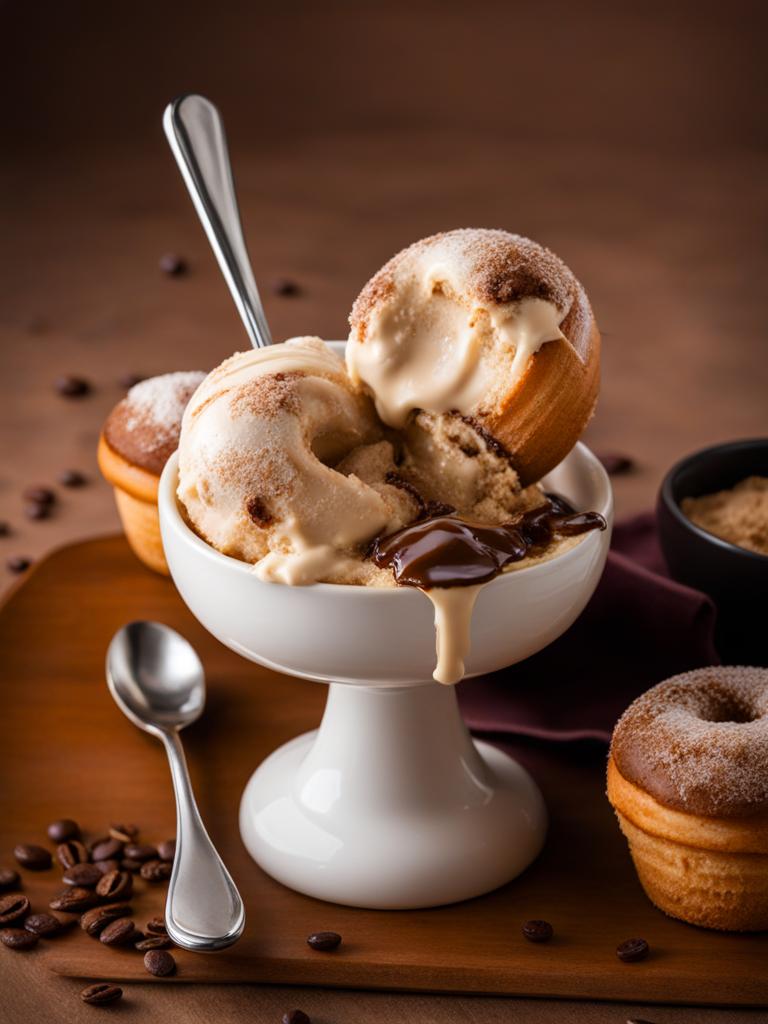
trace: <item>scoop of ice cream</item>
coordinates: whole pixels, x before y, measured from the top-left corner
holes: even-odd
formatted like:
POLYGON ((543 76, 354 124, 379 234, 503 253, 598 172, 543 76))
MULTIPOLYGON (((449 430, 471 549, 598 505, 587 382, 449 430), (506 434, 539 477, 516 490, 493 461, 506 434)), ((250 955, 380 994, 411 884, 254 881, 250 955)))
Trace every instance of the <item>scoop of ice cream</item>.
POLYGON ((261 579, 297 584, 319 581, 358 582, 362 572, 361 550, 378 534, 390 532, 415 518, 417 507, 414 498, 385 480, 394 467, 393 449, 385 443, 370 400, 351 386, 342 360, 318 338, 300 338, 264 349, 237 354, 216 368, 198 388, 184 416, 179 447, 178 497, 196 531, 221 552, 256 564, 261 579))

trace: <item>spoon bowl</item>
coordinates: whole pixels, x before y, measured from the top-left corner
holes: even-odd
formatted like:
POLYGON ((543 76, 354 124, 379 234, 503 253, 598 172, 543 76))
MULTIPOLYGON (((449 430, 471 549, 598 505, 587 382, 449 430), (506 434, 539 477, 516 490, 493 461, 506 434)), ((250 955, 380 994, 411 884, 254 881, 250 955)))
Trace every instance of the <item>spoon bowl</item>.
POLYGON ((203 711, 205 703, 205 680, 203 667, 195 651, 187 641, 172 629, 157 623, 137 621, 128 624, 116 634, 110 646, 107 664, 107 679, 112 695, 127 717, 138 727, 157 734, 157 726, 181 729, 195 721, 203 711))

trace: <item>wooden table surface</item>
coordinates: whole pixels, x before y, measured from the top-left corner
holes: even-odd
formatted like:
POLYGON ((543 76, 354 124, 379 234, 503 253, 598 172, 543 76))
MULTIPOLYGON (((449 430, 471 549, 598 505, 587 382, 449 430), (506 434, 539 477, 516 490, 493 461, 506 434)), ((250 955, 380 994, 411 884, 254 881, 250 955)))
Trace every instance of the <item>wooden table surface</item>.
MULTIPOLYGON (((195 88, 213 97, 226 117, 248 241, 275 338, 306 333, 343 338, 349 305, 365 280, 394 250, 431 231, 466 225, 502 226, 531 235, 561 254, 587 286, 605 335, 601 406, 586 438, 597 449, 632 455, 638 469, 615 482, 620 515, 649 506, 667 466, 686 451, 723 439, 767 433, 768 356, 762 284, 766 270, 765 4, 756 2, 613 5, 606 2, 481 3, 415 2, 268 5, 136 2, 119 19, 114 7, 84 1, 65 5, 3 5, 4 138, 0 163, 0 515, 13 529, 0 543, 0 587, 13 581, 2 565, 10 554, 38 556, 62 542, 117 528, 110 489, 97 478, 94 452, 100 423, 121 394, 120 375, 212 366, 246 341, 163 140, 158 120, 168 98, 195 88), (21 513, 21 491, 72 466, 89 474, 88 488, 64 492, 51 520, 28 523, 21 513), (52 382, 62 372, 85 375, 95 388, 85 400, 67 401, 53 393, 52 382), (170 250, 189 261, 189 275, 171 279, 158 272, 158 258, 170 250), (269 290, 274 277, 295 279, 301 295, 283 299, 269 290)), ((288 1005, 304 1005, 320 1021, 622 1021, 632 1014, 659 1022, 749 1020, 750 1014, 503 1000, 294 991, 241 986, 168 991, 157 985, 137 992, 120 1017, 197 1021, 277 1020, 288 1005)), ((91 1019, 90 1010, 60 999, 77 984, 51 977, 11 955, 0 957, 0 1020, 91 1019)))

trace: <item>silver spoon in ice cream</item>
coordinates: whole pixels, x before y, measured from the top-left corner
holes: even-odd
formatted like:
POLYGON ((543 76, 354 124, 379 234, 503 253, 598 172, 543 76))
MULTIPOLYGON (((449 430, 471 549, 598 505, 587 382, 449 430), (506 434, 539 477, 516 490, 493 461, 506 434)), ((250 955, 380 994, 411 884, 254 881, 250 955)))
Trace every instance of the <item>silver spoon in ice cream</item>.
POLYGON ((195 951, 213 951, 231 946, 242 935, 245 919, 243 902, 237 889, 205 829, 192 790, 179 732, 201 715, 205 701, 205 679, 202 665, 192 646, 181 636, 170 628, 155 622, 137 621, 123 627, 114 635, 108 651, 106 671, 109 688, 118 706, 134 724, 163 742, 170 764, 177 808, 177 846, 166 902, 165 918, 168 934, 178 946, 195 951))
POLYGON ((251 342, 256 349, 272 344, 271 334, 256 285, 243 235, 222 118, 214 105, 202 95, 190 94, 177 98, 168 105, 163 115, 163 126, 170 146, 251 342))

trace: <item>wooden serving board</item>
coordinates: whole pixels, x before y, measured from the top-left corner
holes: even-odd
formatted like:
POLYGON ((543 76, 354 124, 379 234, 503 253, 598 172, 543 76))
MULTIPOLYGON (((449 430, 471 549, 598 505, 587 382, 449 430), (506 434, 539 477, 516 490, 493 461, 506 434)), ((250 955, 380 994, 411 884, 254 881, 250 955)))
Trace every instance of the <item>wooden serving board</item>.
MULTIPOLYGON (((178 982, 252 981, 349 987, 532 995, 705 1004, 768 1005, 768 936, 719 934, 685 926, 658 913, 643 896, 604 793, 602 748, 518 743, 510 748, 539 780, 552 816, 551 832, 543 855, 520 879, 491 895, 458 905, 425 911, 371 912, 327 904, 296 894, 265 876, 248 857, 237 832, 238 801, 247 779, 260 760, 281 743, 319 723, 325 694, 324 686, 283 677, 242 660, 211 638, 184 607, 171 582, 149 573, 134 559, 123 539, 113 536, 63 548, 33 569, 0 610, 1 743, 0 865, 8 865, 15 842, 45 842, 45 824, 58 817, 73 817, 94 834, 116 821, 137 822, 150 842, 173 835, 174 812, 167 768, 161 746, 132 727, 111 702, 104 680, 104 652, 114 631, 127 620, 145 618, 163 621, 185 634, 199 650, 207 671, 210 698, 204 718, 185 733, 185 743, 203 815, 245 898, 248 918, 245 936, 232 951, 209 956, 177 951, 178 982), (648 939, 653 951, 648 960, 630 966, 617 961, 615 944, 634 935, 648 939), (530 945, 520 935, 521 921, 540 917, 553 922, 557 936, 549 945, 530 945), (329 929, 343 933, 343 946, 334 954, 313 953, 304 942, 308 932, 329 929)), ((60 974, 96 978, 148 980, 139 953, 106 948, 76 928, 29 953, 60 974)), ((35 909, 42 910, 60 885, 57 869, 39 874, 24 872, 24 885, 35 909)), ((135 901, 137 925, 162 910, 163 890, 138 883, 135 901)))

